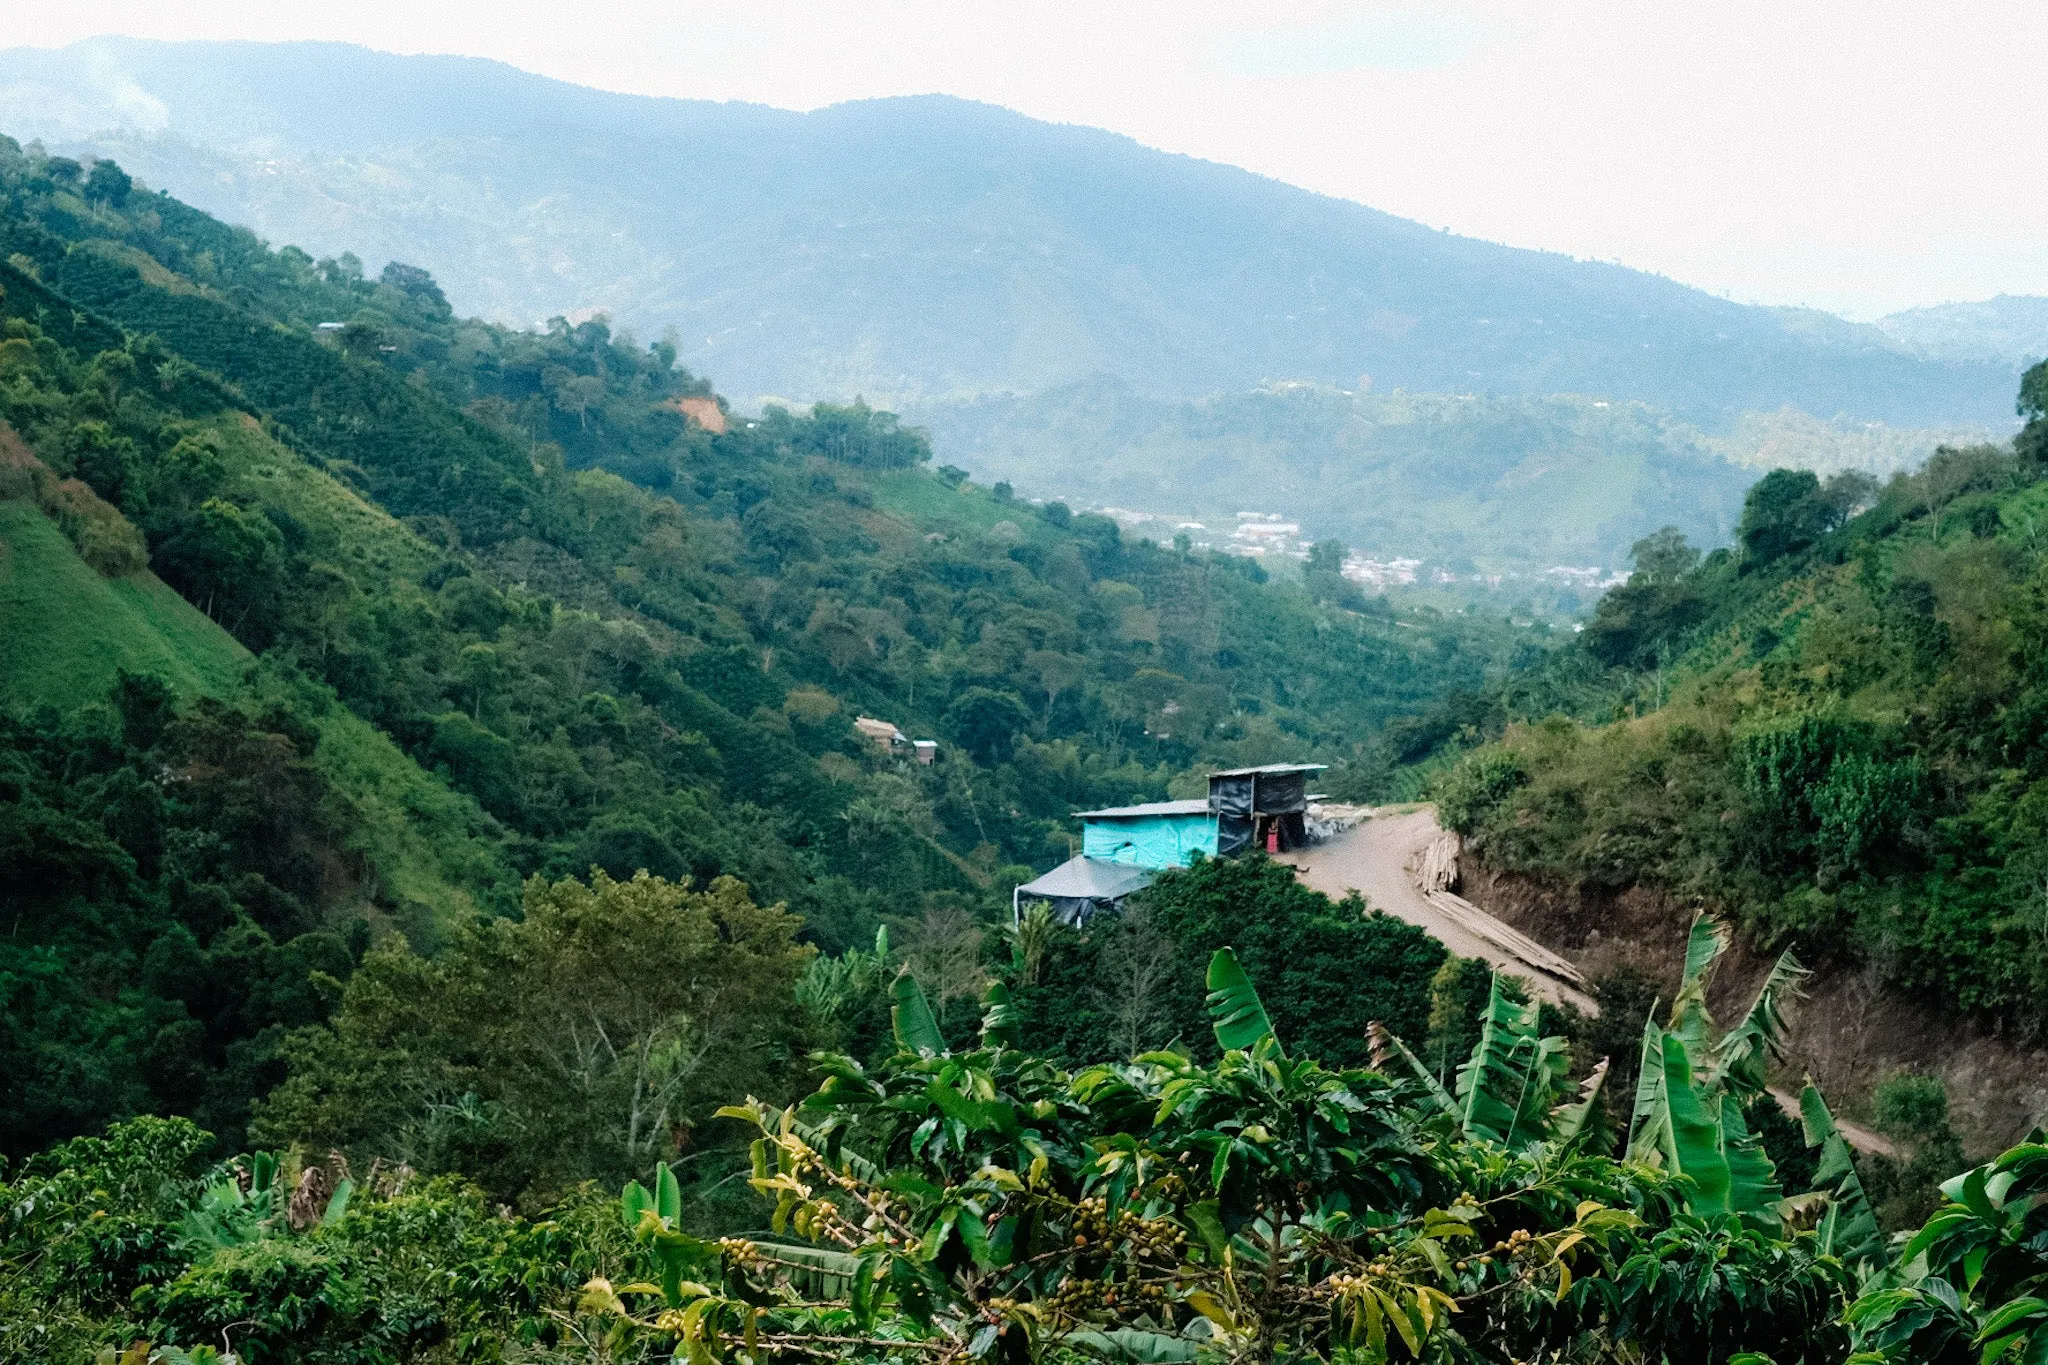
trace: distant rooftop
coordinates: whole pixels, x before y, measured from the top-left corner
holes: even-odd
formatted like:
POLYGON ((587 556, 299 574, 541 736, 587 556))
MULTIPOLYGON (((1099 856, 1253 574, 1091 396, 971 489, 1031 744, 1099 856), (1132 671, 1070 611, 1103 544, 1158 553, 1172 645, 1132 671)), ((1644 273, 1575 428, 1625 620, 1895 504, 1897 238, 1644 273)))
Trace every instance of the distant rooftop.
POLYGON ((1156 816, 1204 814, 1210 809, 1207 798, 1149 803, 1120 807, 1078 812, 1078 818, 1089 819, 1138 818, 1156 816))
POLYGON ((1225 777, 1295 773, 1302 773, 1325 770, 1329 766, 1324 764, 1271 764, 1232 770, 1223 770, 1210 773, 1210 777, 1225 777))

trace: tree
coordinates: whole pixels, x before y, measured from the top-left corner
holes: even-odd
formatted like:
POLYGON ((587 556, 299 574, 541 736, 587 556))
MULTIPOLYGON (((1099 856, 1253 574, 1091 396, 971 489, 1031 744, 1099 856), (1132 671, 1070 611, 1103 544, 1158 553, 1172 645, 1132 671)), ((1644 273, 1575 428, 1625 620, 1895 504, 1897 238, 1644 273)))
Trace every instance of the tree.
POLYGON ((983 765, 992 766, 1007 761, 1014 747, 1016 736, 1030 727, 1031 715, 1022 702, 1008 693, 976 685, 962 692, 947 710, 947 720, 957 743, 983 765))
POLYGON ((1811 471, 1775 469, 1753 485, 1745 497, 1744 510, 1737 534, 1751 566, 1761 568, 1812 545, 1831 525, 1834 514, 1821 495, 1820 479, 1811 471))
POLYGON ((1174 941, 1162 931, 1142 905, 1135 905, 1097 929, 1099 939, 1092 990, 1097 1011, 1106 1024, 1105 1056, 1128 1059, 1171 1042, 1175 1021, 1172 1011, 1172 984, 1185 970, 1174 941))
MULTIPOLYGON (((1359 898, 1338 903, 1297 881, 1292 868, 1261 853, 1235 859, 1206 859, 1189 868, 1166 871, 1135 899, 1158 932, 1172 940, 1183 962, 1200 962, 1221 946, 1233 946, 1248 972, 1267 983, 1265 994, 1278 1029, 1334 1063, 1353 1064, 1367 1056, 1367 1024, 1376 1019, 1419 1037, 1427 1024, 1430 982, 1446 956, 1443 947, 1416 927, 1368 909, 1359 898)), ((1201 1038, 1204 1004, 1199 984, 1184 972, 1175 981, 1170 997, 1174 1031, 1187 1041, 1201 1038)))
POLYGON ((434 1170, 466 1157, 470 1173, 504 1194, 569 1187, 582 1178, 619 1176, 676 1150, 715 1096, 771 1084, 796 1028, 792 987, 814 951, 795 942, 798 921, 780 907, 757 907, 737 880, 722 877, 701 893, 644 872, 622 881, 600 871, 587 882, 533 880, 526 888, 523 919, 470 926, 431 961, 395 941, 372 952, 350 980, 332 1025, 300 1033, 290 1044, 291 1078, 263 1107, 260 1129, 273 1140, 337 1145, 434 1170), (438 1119, 469 1097, 478 1119, 465 1134, 438 1119))
POLYGON ((1034 650, 1023 660, 1026 669, 1046 695, 1046 726, 1050 728, 1053 706, 1059 695, 1077 687, 1089 676, 1089 661, 1085 656, 1069 652, 1050 650, 1034 650))
POLYGON ((1341 574, 1348 554, 1348 548, 1341 540, 1327 539, 1316 543, 1311 547, 1306 565, 1307 571, 1341 574))
POLYGON ((1630 553, 1636 576, 1650 583, 1676 582, 1697 568, 1701 556, 1699 550, 1689 544, 1683 532, 1676 527, 1668 525, 1634 543, 1630 553))
POLYGON ((105 204, 118 210, 125 206, 133 188, 133 179, 111 160, 99 159, 94 162, 85 181, 85 191, 88 201, 105 204))

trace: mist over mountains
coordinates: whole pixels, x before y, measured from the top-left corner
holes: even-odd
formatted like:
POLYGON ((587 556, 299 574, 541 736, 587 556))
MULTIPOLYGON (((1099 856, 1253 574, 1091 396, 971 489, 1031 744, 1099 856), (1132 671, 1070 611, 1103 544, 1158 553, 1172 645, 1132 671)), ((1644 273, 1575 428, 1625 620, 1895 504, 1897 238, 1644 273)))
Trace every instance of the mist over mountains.
POLYGON ((311 254, 403 260, 432 270, 458 308, 522 325, 601 312, 648 339, 672 329, 680 359, 738 400, 869 397, 933 425, 947 457, 1035 492, 1109 499, 1151 488, 1160 507, 1246 502, 1217 482, 1264 490, 1273 506, 1390 550, 1440 552, 1448 538, 1492 558, 1612 553, 1663 516, 1710 540, 1726 533, 1729 498, 1747 478, 1684 434, 1592 458, 1584 422, 1559 423, 1550 394, 1651 406, 1650 428, 1727 434, 1749 414, 1792 410, 1853 425, 2009 428, 2015 363, 2029 344, 1965 318, 1886 329, 1805 311, 1743 306, 1638 270, 1464 238, 1218 164, 1151 150, 1121 136, 940 96, 861 101, 812 111, 601 93, 477 59, 395 56, 337 44, 172 44, 103 38, 59 51, 0 51, 0 130, 74 154, 110 155, 144 182, 311 254), (1406 411, 1396 474, 1347 412, 1352 436, 1333 440, 1330 415, 1217 447, 1189 439, 1175 406, 1220 398, 1241 410, 1272 380, 1349 393, 1467 395, 1517 431, 1477 463, 1463 457, 1471 429, 1440 432, 1442 405, 1406 411), (1445 518, 1413 502, 1418 485, 1487 503, 1510 498, 1566 532, 1498 543, 1524 515, 1445 518), (1022 404, 1041 433, 1071 428, 1104 391, 1116 392, 1125 442, 1025 440, 1014 423, 1022 404), (1331 506, 1320 468, 1348 455, 1345 506, 1331 506), (1581 498, 1594 467, 1607 482, 1591 508, 1581 498))

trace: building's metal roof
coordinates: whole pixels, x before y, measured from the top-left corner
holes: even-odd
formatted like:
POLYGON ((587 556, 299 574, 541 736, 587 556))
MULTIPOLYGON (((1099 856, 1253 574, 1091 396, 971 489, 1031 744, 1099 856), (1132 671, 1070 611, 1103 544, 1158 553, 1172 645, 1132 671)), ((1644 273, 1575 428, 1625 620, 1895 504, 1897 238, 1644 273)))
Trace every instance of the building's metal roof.
POLYGON ((1155 873, 1135 866, 1077 856, 1017 889, 1021 895, 1054 900, 1115 900, 1148 886, 1154 879, 1155 873))
POLYGON ((1078 812, 1077 817, 1083 819, 1111 819, 1206 814, 1209 809, 1207 798, 1149 803, 1129 806, 1078 812))
POLYGON ((1326 770, 1329 765, 1323 764, 1270 764, 1260 766, 1213 772, 1208 775, 1212 778, 1260 775, 1272 775, 1326 770))

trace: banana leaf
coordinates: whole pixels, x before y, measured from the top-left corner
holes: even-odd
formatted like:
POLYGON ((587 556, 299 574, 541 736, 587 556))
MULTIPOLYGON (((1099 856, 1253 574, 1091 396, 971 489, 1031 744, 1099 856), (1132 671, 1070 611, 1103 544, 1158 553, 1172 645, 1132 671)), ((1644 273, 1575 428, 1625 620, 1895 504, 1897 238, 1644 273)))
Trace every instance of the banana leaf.
POLYGON ((920 986, 906 968, 900 971, 892 986, 893 1003, 891 1010, 892 1026, 897 1043, 903 1051, 939 1056, 948 1050, 920 986))
POLYGON ((1512 1146, 1540 1139, 1547 1130, 1549 1110, 1565 1067, 1565 1045, 1562 1039, 1539 1039, 1536 1034, 1537 1007, 1515 998, 1505 976, 1495 972, 1488 1004, 1481 1017, 1482 1029, 1470 1059, 1460 1069, 1456 1086, 1465 1134, 1512 1146))
POLYGON ((1784 1196, 1775 1167, 1764 1150, 1760 1137, 1749 1132, 1739 1098, 1733 1092, 1724 1092, 1719 1100, 1723 1155, 1729 1170, 1729 1208, 1739 1214, 1767 1214, 1773 1226, 1778 1220, 1777 1210, 1784 1196))
POLYGON ((1673 1002, 1668 1028, 1685 1042, 1691 1055, 1704 1059, 1708 1054, 1708 1045, 1713 1023, 1705 1002, 1706 989, 1713 968, 1729 944, 1728 932, 1722 924, 1704 912, 1695 915, 1689 932, 1683 977, 1679 991, 1673 1002))
POLYGON ((1272 1038, 1278 1047, 1277 1036, 1258 994, 1230 947, 1217 949, 1208 967, 1206 978, 1208 1010, 1219 1046, 1226 1051, 1251 1051, 1261 1039, 1272 1038))
POLYGON ((1815 1189, 1828 1195, 1831 1205, 1820 1226, 1821 1251, 1839 1258, 1863 1279, 1893 1268, 1891 1249, 1869 1203, 1849 1151, 1818 1088, 1808 1079, 1801 1093, 1800 1106, 1807 1146, 1820 1148, 1820 1158, 1814 1179, 1815 1189))
POLYGON ((1368 1028, 1375 1053, 1391 1048, 1399 1054, 1424 1086, 1426 1091, 1444 1112, 1454 1116, 1461 1116, 1462 1110, 1454 1096, 1444 1088, 1435 1075, 1403 1041, 1377 1021, 1372 1021, 1368 1028))
POLYGON ((1007 987, 999 980, 990 983, 984 996, 985 1011, 981 1027, 981 1037, 985 1046, 1014 1048, 1020 1045, 1020 1036, 1015 1011, 1007 987))
POLYGON ((776 1264, 777 1268, 804 1297, 814 1300, 845 1300, 852 1295, 855 1280, 861 1269, 860 1259, 851 1253, 810 1245, 757 1239, 753 1243, 763 1259, 776 1264))
POLYGON ((1197 1344, 1188 1338, 1134 1328, 1112 1328, 1103 1330, 1090 1329, 1073 1332, 1062 1339, 1064 1343, 1106 1360, 1126 1365, 1179 1365, 1197 1360, 1197 1344))
POLYGON ((682 1216, 680 1189, 672 1168, 667 1161, 657 1162, 655 1173, 655 1211, 671 1227, 680 1227, 682 1216))
POLYGON ((1789 950, 1779 957, 1759 990, 1747 1014, 1715 1047, 1714 1083, 1747 1101, 1766 1088, 1768 1061, 1782 1055, 1787 1026, 1785 1013, 1791 1002, 1804 998, 1799 984, 1810 974, 1789 950))
POLYGON ((1551 1113, 1549 1124, 1550 1138, 1561 1143, 1578 1142, 1584 1151, 1602 1155, 1611 1147, 1613 1136, 1608 1120, 1608 1111, 1602 1100, 1605 1083, 1610 1071, 1610 1059, 1603 1058, 1581 1085, 1576 1099, 1560 1103, 1551 1113))
POLYGON ((1726 1212, 1730 1207, 1731 1171, 1724 1149, 1720 1097, 1704 1097, 1695 1084, 1692 1061, 1684 1040, 1675 1033, 1666 1033, 1661 1040, 1665 1097, 1676 1171, 1693 1179, 1695 1189, 1688 1202, 1695 1213, 1726 1212))
POLYGON ((1676 1168, 1677 1158, 1673 1145, 1663 1063, 1663 1032, 1651 1018, 1646 1020, 1640 1058, 1637 1088, 1631 1117, 1626 1159, 1668 1169, 1676 1168))

